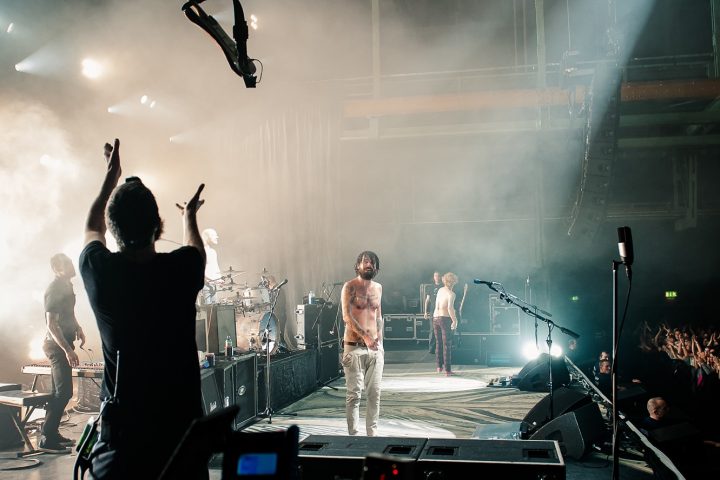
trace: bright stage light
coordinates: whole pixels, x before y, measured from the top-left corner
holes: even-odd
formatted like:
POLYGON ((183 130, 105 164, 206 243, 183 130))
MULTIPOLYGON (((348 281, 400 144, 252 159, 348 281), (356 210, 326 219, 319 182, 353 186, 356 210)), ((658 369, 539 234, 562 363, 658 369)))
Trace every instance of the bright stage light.
POLYGON ((156 105, 156 101, 154 100, 152 100, 149 105, 150 108, 154 108, 156 105))
POLYGON ((12 21, 8 26, 5 32, 9 34, 13 32, 14 28, 14 24, 12 21))
POLYGON ((534 359, 538 357, 540 353, 533 342, 528 342, 523 346, 522 351, 523 357, 529 361, 534 359))
POLYGON ((101 77, 104 73, 104 69, 101 63, 93 59, 89 58, 84 58, 81 63, 82 69, 82 74, 86 77, 90 79, 97 79, 101 77))
POLYGON ((254 29, 255 30, 257 30, 258 26, 258 18, 253 14, 251 14, 250 17, 250 27, 254 29))
POLYGON ((15 70, 18 72, 25 72, 27 68, 27 66, 25 62, 22 62, 15 64, 15 70))
MULTIPOLYGON (((529 361, 535 359, 542 353, 547 353, 547 346, 543 345, 541 348, 537 348, 534 342, 528 342, 523 346, 522 353, 525 359, 529 361)), ((553 343, 551 350, 551 355, 554 357, 561 357, 563 353, 563 350, 557 343, 553 343)))
POLYGON ((43 348, 44 338, 44 334, 31 340, 29 344, 29 349, 28 356, 32 361, 43 360, 46 358, 43 348))
POLYGON ((148 101, 148 96, 146 95, 142 95, 140 99, 140 103, 143 105, 145 105, 148 101))

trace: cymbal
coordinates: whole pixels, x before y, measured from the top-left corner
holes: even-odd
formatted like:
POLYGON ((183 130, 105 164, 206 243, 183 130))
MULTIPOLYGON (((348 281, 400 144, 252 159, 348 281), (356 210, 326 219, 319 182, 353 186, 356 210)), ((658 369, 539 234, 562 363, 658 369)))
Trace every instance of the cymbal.
POLYGON ((233 276, 242 274, 246 273, 245 271, 241 270, 236 270, 231 267, 229 267, 228 270, 223 271, 219 272, 223 275, 233 275, 233 276))

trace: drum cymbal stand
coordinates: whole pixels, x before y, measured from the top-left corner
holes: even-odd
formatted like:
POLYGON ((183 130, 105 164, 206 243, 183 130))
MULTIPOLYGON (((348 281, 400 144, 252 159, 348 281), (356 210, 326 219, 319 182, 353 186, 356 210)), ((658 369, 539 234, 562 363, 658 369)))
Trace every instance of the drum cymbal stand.
POLYGON ((269 424, 271 424, 273 415, 288 416, 296 416, 296 413, 276 414, 273 410, 271 404, 271 393, 270 370, 271 366, 270 341, 270 321, 274 314, 274 309, 277 302, 281 287, 287 283, 287 278, 274 288, 272 292, 273 296, 267 322, 263 329, 262 338, 265 342, 266 369, 265 372, 265 388, 266 406, 265 410, 256 416, 260 418, 267 418, 269 424))

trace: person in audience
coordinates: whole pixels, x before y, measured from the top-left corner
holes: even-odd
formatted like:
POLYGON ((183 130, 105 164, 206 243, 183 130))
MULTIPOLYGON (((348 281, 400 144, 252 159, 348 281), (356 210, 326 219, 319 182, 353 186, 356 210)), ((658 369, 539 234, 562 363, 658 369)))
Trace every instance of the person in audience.
MULTIPOLYGON (((205 185, 201 185, 188 202, 178 206, 183 218, 183 246, 169 253, 156 253, 155 244, 162 234, 163 224, 154 195, 137 177, 130 177, 119 187, 118 182, 121 175, 120 142, 116 139, 113 145, 105 144, 107 170, 99 193, 89 209, 85 230, 85 246, 80 256, 80 269, 90 304, 95 315, 101 339, 104 364, 102 396, 105 401, 100 417, 100 436, 90 455, 90 477, 96 479, 157 479, 191 424, 203 414, 195 330, 196 320, 196 298, 204 283, 205 253, 197 224, 197 211, 204 202, 199 197, 205 185), (171 365, 159 375, 147 374, 151 352, 162 351, 169 354, 171 365), (120 250, 112 253, 107 247, 105 235, 108 226, 120 250), (159 302, 158 298, 171 298, 172 302, 159 302)), ((187 472, 187 478, 203 479, 208 477, 208 466, 199 464, 187 472)))

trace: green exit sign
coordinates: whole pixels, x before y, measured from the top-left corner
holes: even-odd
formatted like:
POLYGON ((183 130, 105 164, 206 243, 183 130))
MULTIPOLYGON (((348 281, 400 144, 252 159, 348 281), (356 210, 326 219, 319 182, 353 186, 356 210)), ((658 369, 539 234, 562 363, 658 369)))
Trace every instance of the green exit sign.
POLYGON ((677 291, 665 291, 665 298, 669 300, 673 300, 677 298, 677 291))

